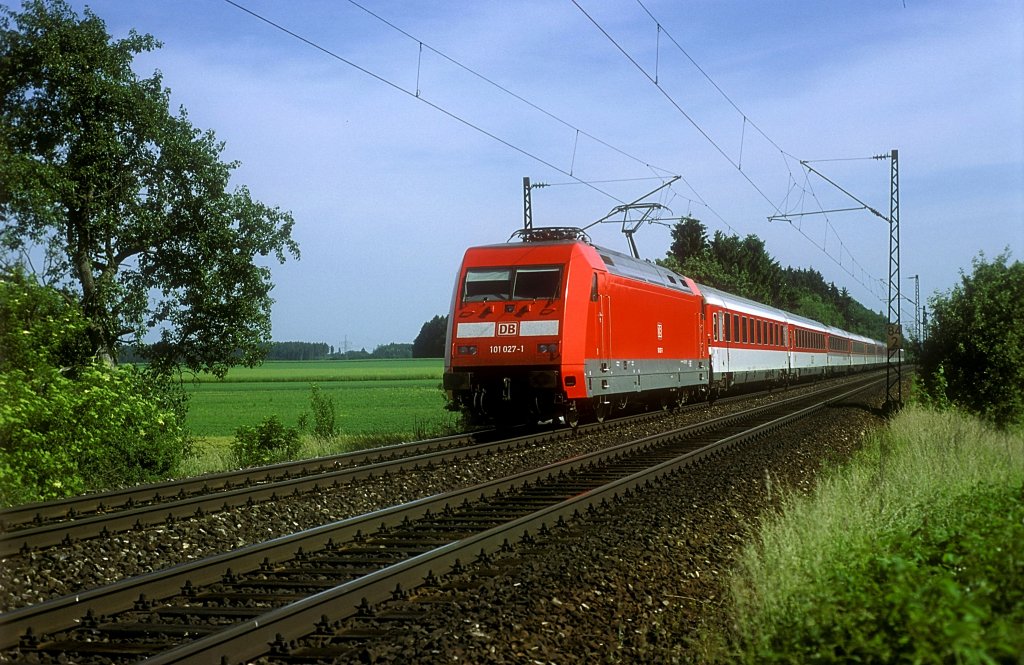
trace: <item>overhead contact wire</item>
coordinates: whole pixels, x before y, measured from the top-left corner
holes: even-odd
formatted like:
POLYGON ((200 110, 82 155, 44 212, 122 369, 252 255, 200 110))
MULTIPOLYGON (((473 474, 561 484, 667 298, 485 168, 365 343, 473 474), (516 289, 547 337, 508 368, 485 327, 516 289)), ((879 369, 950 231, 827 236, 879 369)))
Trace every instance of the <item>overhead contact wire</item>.
POLYGON ((612 194, 597 187, 573 175, 569 172, 473 123, 449 110, 424 98, 416 92, 410 91, 395 83, 359 65, 307 38, 263 16, 232 0, 223 1, 284 33, 319 51, 369 76, 374 79, 427 105, 437 111, 515 151, 568 177, 621 204, 625 203, 612 194))

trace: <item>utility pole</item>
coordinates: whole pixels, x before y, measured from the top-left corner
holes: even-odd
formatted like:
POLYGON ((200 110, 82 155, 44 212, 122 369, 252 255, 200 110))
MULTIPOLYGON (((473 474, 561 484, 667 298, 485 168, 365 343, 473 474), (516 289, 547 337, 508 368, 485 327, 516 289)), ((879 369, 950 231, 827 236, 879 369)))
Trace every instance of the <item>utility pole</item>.
POLYGON ((899 196, 898 151, 893 148, 889 154, 891 167, 889 261, 889 293, 887 339, 887 384, 886 401, 884 407, 885 412, 891 414, 901 409, 903 405, 902 394, 901 340, 902 334, 900 307, 900 276, 899 223, 899 196))
MULTIPOLYGON (((901 362, 902 330, 900 308, 901 303, 900 284, 899 213, 899 183, 898 150, 892 149, 889 154, 875 155, 872 159, 889 159, 891 164, 889 230, 889 265, 888 312, 886 336, 887 350, 887 393, 884 409, 887 414, 897 412, 902 406, 902 371, 901 362)), ((856 197, 848 191, 810 166, 808 162, 801 160, 801 165, 818 175, 881 219, 886 219, 882 214, 856 197)), ((784 219, 787 215, 778 215, 768 219, 784 219)))
POLYGON ((523 177, 524 216, 524 230, 528 231, 532 229, 532 211, 531 190, 530 177, 523 177))
POLYGON ((919 348, 922 342, 921 318, 920 314, 921 310, 920 299, 920 292, 919 275, 914 275, 913 278, 915 282, 915 337, 919 348))

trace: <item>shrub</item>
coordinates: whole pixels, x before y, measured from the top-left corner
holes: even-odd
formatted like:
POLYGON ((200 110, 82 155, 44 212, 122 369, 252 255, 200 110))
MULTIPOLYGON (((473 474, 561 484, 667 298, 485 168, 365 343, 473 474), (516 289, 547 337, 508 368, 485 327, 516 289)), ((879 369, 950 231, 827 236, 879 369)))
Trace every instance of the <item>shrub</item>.
POLYGON ((269 464, 293 458, 298 454, 300 448, 299 431, 295 428, 285 427, 276 416, 270 416, 255 426, 242 426, 237 429, 231 447, 239 466, 255 466, 269 464))
POLYGON ((320 439, 325 440, 333 438, 338 434, 336 422, 336 406, 333 398, 325 395, 318 385, 311 386, 310 398, 313 420, 312 435, 320 439))
POLYGON ((973 274, 961 274, 961 283, 946 294, 931 299, 932 318, 922 352, 921 373, 932 404, 951 403, 973 412, 1002 427, 1024 423, 1024 265, 1019 260, 1010 264, 1008 252, 987 263, 982 255, 973 261, 973 274))
POLYGON ((55 290, 39 286, 18 272, 0 278, 0 428, 0 503, 7 505, 54 499, 95 490, 165 479, 189 451, 191 439, 184 425, 186 396, 179 386, 132 366, 112 367, 88 357, 87 324, 80 312, 55 290))

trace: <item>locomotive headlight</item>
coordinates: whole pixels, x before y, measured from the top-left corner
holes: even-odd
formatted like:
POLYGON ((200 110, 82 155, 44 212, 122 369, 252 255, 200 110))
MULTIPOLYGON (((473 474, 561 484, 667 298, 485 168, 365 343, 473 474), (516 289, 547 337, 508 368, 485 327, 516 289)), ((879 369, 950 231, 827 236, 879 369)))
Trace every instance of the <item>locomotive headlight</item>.
POLYGON ((538 353, 545 354, 547 353, 554 354, 558 352, 558 343, 557 342, 553 343, 544 343, 538 344, 537 349, 538 353))
POLYGON ((459 355, 477 355, 478 347, 474 345, 460 345, 457 350, 459 355))

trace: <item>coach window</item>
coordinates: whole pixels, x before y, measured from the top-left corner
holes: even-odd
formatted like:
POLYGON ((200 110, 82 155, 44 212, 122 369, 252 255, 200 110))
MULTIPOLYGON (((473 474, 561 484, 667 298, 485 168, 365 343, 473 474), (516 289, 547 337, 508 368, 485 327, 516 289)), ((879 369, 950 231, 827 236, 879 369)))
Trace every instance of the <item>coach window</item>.
POLYGON ((724 313, 724 331, 725 341, 731 341, 731 317, 728 313, 724 313))
POLYGON ((737 314, 732 315, 733 323, 732 341, 739 342, 741 338, 740 325, 740 316, 737 314))

